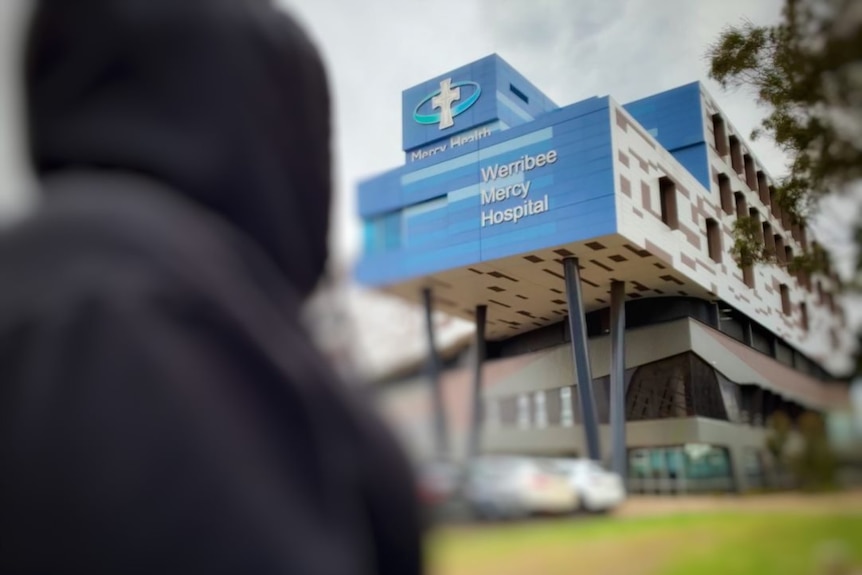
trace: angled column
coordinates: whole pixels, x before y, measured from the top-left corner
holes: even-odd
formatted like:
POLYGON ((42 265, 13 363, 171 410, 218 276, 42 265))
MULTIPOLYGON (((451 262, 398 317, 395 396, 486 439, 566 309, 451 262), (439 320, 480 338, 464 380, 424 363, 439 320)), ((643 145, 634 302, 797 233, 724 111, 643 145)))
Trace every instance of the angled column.
POLYGON ((446 422, 446 418, 441 385, 441 366, 435 342, 432 302, 432 294, 430 288, 424 288, 422 292, 425 313, 426 329, 428 348, 428 374, 430 382, 433 414, 432 421, 432 430, 434 441, 435 455, 442 460, 450 455, 446 422))
POLYGON ((611 453, 611 468, 625 480, 627 476, 627 459, 625 421, 625 283, 621 281, 613 281, 611 285, 610 334, 611 351, 610 358, 610 415, 612 452, 611 453))
POLYGON ((487 311, 487 305, 477 305, 475 311, 476 327, 474 376, 472 390, 472 405, 468 451, 468 457, 475 457, 480 453, 481 433, 484 422, 484 414, 482 396, 482 383, 483 367, 486 355, 486 342, 485 338, 487 311))
POLYGON ((579 269, 578 258, 568 257, 563 260, 565 276, 566 292, 569 312, 568 316, 571 335, 571 341, 581 415, 585 438, 586 456, 598 462, 601 458, 597 412, 592 385, 592 380, 589 357, 586 325, 579 269))

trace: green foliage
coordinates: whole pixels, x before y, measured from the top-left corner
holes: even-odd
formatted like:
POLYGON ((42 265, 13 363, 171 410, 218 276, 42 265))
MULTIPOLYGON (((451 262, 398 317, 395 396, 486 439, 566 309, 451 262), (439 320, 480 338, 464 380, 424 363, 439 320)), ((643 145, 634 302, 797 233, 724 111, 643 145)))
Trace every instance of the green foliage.
POLYGON ((788 469, 792 472, 801 488, 810 491, 821 491, 835 488, 837 466, 836 459, 830 445, 824 420, 818 413, 806 412, 798 419, 796 427, 802 438, 803 443, 801 451, 790 456, 786 452, 789 439, 794 426, 792 421, 788 415, 780 411, 773 414, 767 421, 766 449, 771 455, 779 470, 788 469))
POLYGON ((792 466, 801 486, 804 490, 819 491, 836 488, 836 459, 829 444, 825 423, 820 415, 812 412, 807 412, 800 417, 798 427, 804 443, 802 451, 793 458, 792 466))
POLYGON ((783 412, 779 411, 771 415, 767 422, 768 433, 766 439, 766 449, 771 455, 778 466, 783 466, 786 456, 785 452, 787 443, 792 429, 792 422, 788 415, 783 412))
POLYGON ((736 219, 733 230, 734 234, 734 244, 731 249, 731 253, 738 264, 742 267, 774 261, 775 254, 768 251, 762 239, 762 229, 756 220, 748 216, 744 216, 736 219))
MULTIPOLYGON (((823 194, 840 193, 862 178, 862 73, 862 13, 858 0, 785 0, 782 21, 774 26, 756 26, 749 22, 725 29, 707 53, 710 64, 709 75, 725 88, 747 87, 753 91, 757 101, 769 110, 752 139, 767 134, 790 158, 789 173, 777 186, 778 203, 788 212, 795 223, 804 223, 823 194)), ((755 263, 770 260, 751 238, 745 225, 740 225, 737 231, 739 246, 734 253, 740 258, 748 258, 755 263)), ((823 259, 813 258, 805 265, 811 269, 825 264, 823 259)), ((862 245, 862 224, 857 224, 856 245, 862 245)), ((859 255, 857 270, 862 278, 862 255, 859 255)))

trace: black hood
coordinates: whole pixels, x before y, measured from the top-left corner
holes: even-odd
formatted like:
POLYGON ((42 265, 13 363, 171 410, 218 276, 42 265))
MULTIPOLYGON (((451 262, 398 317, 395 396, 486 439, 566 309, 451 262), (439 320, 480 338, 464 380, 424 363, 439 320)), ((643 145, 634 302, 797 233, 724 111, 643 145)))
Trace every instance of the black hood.
POLYGON ((116 170, 149 176, 224 218, 252 238, 271 256, 300 293, 309 294, 325 269, 331 184, 330 147, 330 105, 325 73, 319 55, 303 31, 267 0, 41 0, 37 6, 27 46, 26 87, 31 154, 36 170, 42 177, 66 170, 116 170))

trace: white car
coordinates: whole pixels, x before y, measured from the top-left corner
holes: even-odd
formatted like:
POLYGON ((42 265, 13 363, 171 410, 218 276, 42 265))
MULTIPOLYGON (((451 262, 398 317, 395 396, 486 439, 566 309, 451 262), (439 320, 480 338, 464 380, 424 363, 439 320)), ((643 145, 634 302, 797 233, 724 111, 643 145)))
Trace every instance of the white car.
POLYGON ((604 469, 598 462, 588 459, 553 459, 553 464, 558 470, 566 475, 571 486, 578 495, 581 508, 586 511, 593 512, 603 512, 611 510, 623 503, 626 497, 625 485, 621 477, 616 473, 604 469))
POLYGON ((516 518, 538 513, 551 513, 558 514, 569 513, 578 508, 578 498, 568 479, 552 463, 525 457, 501 456, 484 456, 469 464, 464 492, 467 503, 480 518, 516 518))

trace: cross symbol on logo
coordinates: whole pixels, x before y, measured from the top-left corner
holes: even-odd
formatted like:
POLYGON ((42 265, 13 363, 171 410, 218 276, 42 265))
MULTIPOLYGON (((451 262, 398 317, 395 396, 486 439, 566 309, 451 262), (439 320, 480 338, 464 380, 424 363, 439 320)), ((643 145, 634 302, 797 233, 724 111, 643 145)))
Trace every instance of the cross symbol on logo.
POLYGON ((453 84, 452 78, 441 80, 439 89, 425 96, 416 106, 413 112, 413 118, 419 125, 438 125, 440 131, 454 126, 454 118, 465 112, 475 104, 481 95, 481 88, 478 83, 470 81, 460 81, 453 84), (422 112, 423 107, 436 111, 433 113, 422 112), (462 87, 467 87, 467 92, 462 100, 462 87))
POLYGON ((431 100, 432 109, 440 109, 439 129, 442 130, 450 127, 454 125, 454 118, 451 106, 456 101, 460 100, 460 87, 451 88, 451 78, 441 81, 440 86, 440 93, 431 100))

